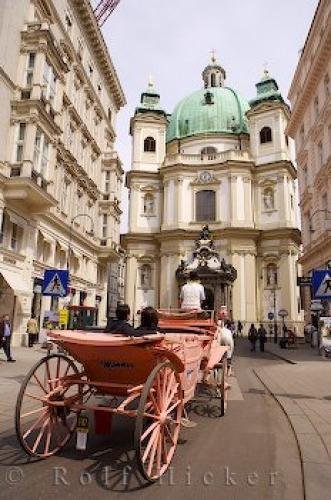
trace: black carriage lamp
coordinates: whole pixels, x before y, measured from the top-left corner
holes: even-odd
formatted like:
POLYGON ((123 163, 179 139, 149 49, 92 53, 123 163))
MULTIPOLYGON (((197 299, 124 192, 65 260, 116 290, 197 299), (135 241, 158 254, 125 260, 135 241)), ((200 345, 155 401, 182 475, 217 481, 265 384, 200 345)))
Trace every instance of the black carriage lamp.
POLYGON ((310 233, 314 233, 316 230, 313 228, 312 223, 312 218, 318 213, 324 213, 331 214, 331 210, 325 209, 319 209, 315 211, 314 211, 309 218, 309 229, 310 233))

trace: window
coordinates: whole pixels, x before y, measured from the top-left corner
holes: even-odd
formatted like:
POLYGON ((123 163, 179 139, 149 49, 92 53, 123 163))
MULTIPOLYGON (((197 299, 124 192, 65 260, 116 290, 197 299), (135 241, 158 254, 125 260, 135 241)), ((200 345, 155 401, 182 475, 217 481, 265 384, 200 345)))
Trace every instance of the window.
POLYGON ((216 217, 215 202, 215 192, 211 190, 201 190, 196 193, 196 221, 214 221, 216 217))
POLYGON ((277 286, 277 282, 278 278, 277 273, 277 268, 275 264, 268 264, 266 268, 266 285, 270 287, 277 286))
POLYGON ((144 197, 144 205, 143 209, 144 215, 154 215, 155 209, 155 200, 153 194, 149 193, 146 193, 144 197))
POLYGON ((317 96, 316 96, 314 100, 314 110, 315 118, 317 118, 319 111, 319 100, 317 96))
POLYGON ((1 209, 1 213, 0 215, 1 219, 0 230, 0 245, 2 245, 3 244, 5 228, 5 223, 6 215, 3 211, 3 209, 1 209))
POLYGON ((108 119, 111 123, 112 117, 112 112, 111 108, 108 108, 108 119))
POLYGON ((108 216, 107 214, 103 214, 102 219, 102 238, 105 239, 107 238, 108 234, 108 216))
POLYGON ((102 89, 102 87, 100 83, 98 83, 97 88, 99 93, 101 93, 102 89))
POLYGON ((260 132, 260 143, 262 144, 270 142, 272 142, 272 131, 270 127, 263 127, 260 132))
POLYGON ((13 223, 10 225, 12 226, 11 229, 10 248, 15 251, 16 251, 18 246, 18 237, 19 229, 17 224, 13 223))
POLYGON ((108 169, 106 172, 105 170, 104 185, 104 191, 105 193, 109 193, 110 191, 110 187, 111 173, 108 169))
POLYGON ((321 142, 320 143, 319 142, 317 146, 318 160, 318 164, 320 168, 323 164, 323 147, 321 142))
POLYGON ((65 177, 62 184, 62 188, 60 202, 60 207, 61 211, 67 214, 68 212, 69 197, 70 181, 65 177))
POLYGON ((152 287, 151 286, 151 266, 147 264, 145 264, 141 266, 140 273, 140 279, 141 287, 148 288, 152 287))
POLYGON ((24 143, 26 128, 26 123, 23 122, 18 124, 17 138, 15 152, 15 162, 22 162, 23 158, 24 143))
POLYGON ((94 76, 93 75, 94 69, 93 70, 93 65, 90 63, 89 62, 88 68, 90 77, 94 76))
POLYGON ((216 76, 213 72, 211 75, 211 87, 216 87, 216 76))
POLYGON ((66 12, 65 19, 65 28, 68 34, 72 33, 71 32, 72 26, 72 21, 70 15, 67 13, 66 12))
POLYGON ((299 131, 300 137, 300 146, 303 147, 304 142, 304 138, 305 132, 304 125, 302 125, 300 129, 300 133, 299 131))
POLYGON ((47 61, 45 63, 44 69, 43 80, 44 88, 42 94, 45 99, 49 100, 52 105, 53 105, 56 89, 56 77, 53 70, 52 66, 49 65, 47 61))
POLYGON ((208 147, 204 147, 201 151, 201 156, 207 156, 209 160, 216 159, 217 151, 217 149, 216 148, 211 146, 206 146, 208 147))
POLYGON ((144 141, 144 152, 155 152, 156 150, 156 142, 154 138, 149 136, 150 137, 146 137, 144 141))
POLYGON ((327 98, 330 94, 330 82, 329 75, 327 74, 324 79, 324 89, 325 95, 327 98))
POLYGON ((49 155, 49 142, 44 133, 38 128, 36 132, 34 151, 34 158, 33 162, 35 171, 41 174, 42 177, 45 177, 48 165, 49 155))
POLYGON ((35 62, 35 58, 36 54, 32 52, 31 52, 27 54, 27 65, 26 72, 25 83, 27 87, 31 87, 33 84, 33 78, 35 62))

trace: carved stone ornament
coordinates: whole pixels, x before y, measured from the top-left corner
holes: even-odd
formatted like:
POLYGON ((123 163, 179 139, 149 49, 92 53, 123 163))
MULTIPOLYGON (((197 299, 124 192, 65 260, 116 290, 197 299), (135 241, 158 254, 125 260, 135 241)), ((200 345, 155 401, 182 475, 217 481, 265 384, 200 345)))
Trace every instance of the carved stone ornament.
POLYGON ((206 282, 229 284, 233 283, 237 277, 237 271, 231 264, 227 264, 224 258, 221 258, 219 254, 215 249, 214 242, 210 231, 208 225, 204 225, 201 231, 198 239, 195 243, 195 248, 190 258, 186 261, 182 259, 176 271, 176 277, 179 282, 184 282, 188 278, 190 271, 196 271, 201 281, 206 282))

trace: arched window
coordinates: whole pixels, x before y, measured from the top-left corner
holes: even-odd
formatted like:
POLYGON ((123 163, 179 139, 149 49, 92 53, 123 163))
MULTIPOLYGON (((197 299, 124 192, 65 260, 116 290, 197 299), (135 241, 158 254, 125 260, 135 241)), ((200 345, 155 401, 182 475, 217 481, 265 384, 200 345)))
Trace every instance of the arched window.
POLYGON ((140 273, 140 282, 142 287, 146 288, 150 288, 151 286, 151 266, 147 264, 145 264, 141 266, 140 273))
POLYGON ((143 206, 143 211, 144 215, 154 215, 155 211, 155 200, 154 195, 150 193, 146 193, 143 200, 144 205, 143 206))
POLYGON ((149 136, 145 138, 144 143, 144 152, 155 152, 156 150, 156 142, 154 138, 150 136, 149 136))
POLYGON ((216 217, 215 191, 209 190, 201 190, 196 193, 196 221, 214 221, 216 217))
POLYGON ((216 76, 213 72, 211 75, 211 87, 216 87, 216 76))
POLYGON ((272 131, 270 127, 263 127, 260 132, 260 142, 261 144, 269 142, 272 142, 272 131))
POLYGON ((278 278, 277 273, 277 266, 274 264, 268 264, 266 268, 266 282, 267 286, 274 287, 272 286, 277 286, 277 282, 278 278))
POLYGON ((204 147, 201 151, 201 157, 207 156, 209 160, 210 159, 216 159, 217 151, 217 149, 216 148, 211 146, 206 146, 208 147, 204 147))

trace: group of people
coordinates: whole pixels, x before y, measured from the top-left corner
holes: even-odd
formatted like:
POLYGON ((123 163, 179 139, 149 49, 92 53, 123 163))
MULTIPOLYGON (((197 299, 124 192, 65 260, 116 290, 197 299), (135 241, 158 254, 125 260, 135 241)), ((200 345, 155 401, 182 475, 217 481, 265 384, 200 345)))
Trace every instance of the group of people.
POLYGON ((258 329, 256 329, 255 325, 252 323, 249 329, 248 334, 248 340, 250 341, 251 345, 251 352, 256 351, 256 344, 257 340, 259 343, 259 347, 261 352, 264 352, 264 348, 265 344, 267 341, 267 334, 266 330, 262 324, 260 324, 258 329))

